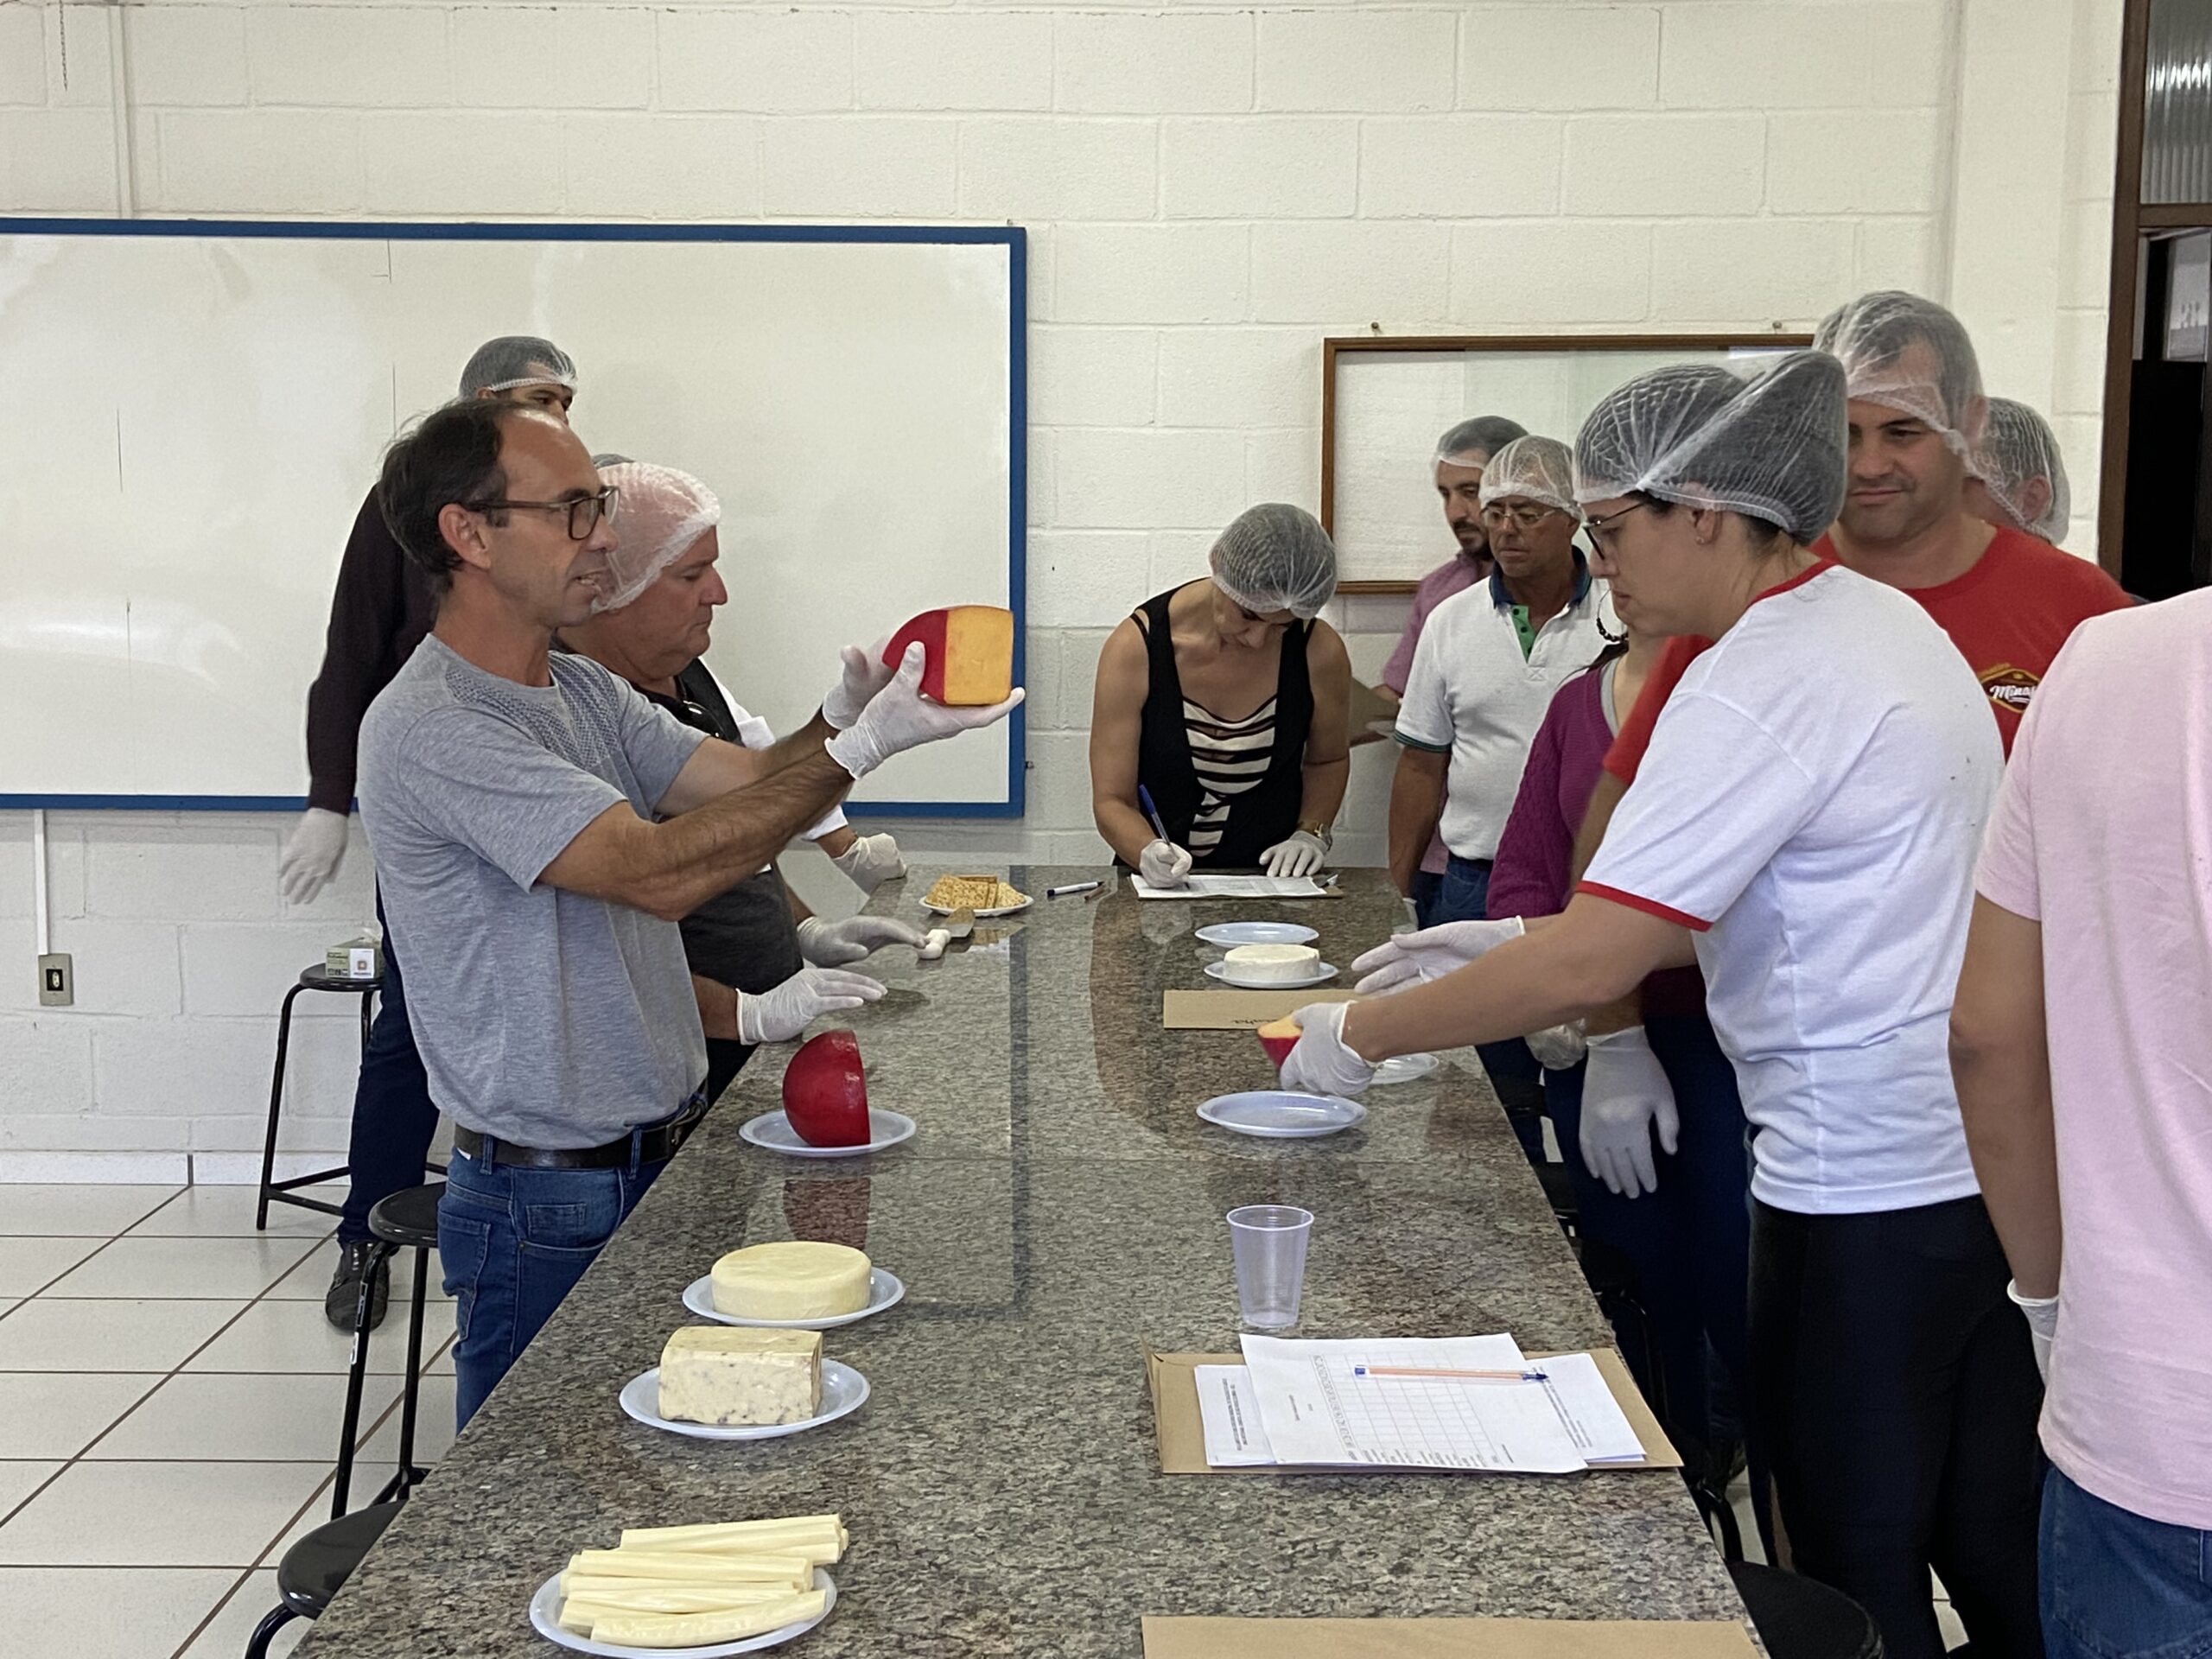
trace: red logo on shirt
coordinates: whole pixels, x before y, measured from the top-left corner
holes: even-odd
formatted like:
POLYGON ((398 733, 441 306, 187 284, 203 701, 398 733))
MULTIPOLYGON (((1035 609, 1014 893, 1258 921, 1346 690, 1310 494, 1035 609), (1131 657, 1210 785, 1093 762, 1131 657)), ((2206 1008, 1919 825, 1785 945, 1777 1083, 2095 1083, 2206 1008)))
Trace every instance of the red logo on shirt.
POLYGON ((1980 677, 1982 686, 1993 703, 2017 715, 2024 715, 2041 677, 2031 671, 2005 663, 1983 671, 1980 677))

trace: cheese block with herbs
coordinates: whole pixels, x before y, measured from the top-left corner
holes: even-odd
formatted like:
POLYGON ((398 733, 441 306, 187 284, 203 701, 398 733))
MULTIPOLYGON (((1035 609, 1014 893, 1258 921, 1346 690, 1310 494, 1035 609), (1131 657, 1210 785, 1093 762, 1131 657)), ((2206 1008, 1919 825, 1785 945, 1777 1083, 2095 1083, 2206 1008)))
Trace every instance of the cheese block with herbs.
POLYGON ((675 1332, 664 1349, 658 1376, 658 1412, 663 1420, 720 1426, 774 1426, 804 1421, 819 1414, 821 1336, 816 1332, 713 1326, 688 1326, 675 1332))

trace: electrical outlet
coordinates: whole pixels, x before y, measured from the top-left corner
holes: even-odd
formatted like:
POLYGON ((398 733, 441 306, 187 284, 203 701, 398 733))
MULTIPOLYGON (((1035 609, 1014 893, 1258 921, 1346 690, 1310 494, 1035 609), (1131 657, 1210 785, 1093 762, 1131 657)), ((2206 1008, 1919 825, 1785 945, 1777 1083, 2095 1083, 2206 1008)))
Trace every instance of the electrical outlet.
POLYGON ((42 955, 38 959, 39 978, 39 1003, 45 1007, 68 1007, 73 1005, 73 971, 72 957, 67 952, 42 955))

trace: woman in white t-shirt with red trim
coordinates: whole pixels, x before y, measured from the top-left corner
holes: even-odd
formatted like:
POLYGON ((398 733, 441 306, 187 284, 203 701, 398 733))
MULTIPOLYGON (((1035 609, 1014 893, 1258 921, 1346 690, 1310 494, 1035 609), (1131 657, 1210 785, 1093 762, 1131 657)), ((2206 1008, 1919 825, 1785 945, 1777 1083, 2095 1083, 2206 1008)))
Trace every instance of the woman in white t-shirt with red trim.
POLYGON ((1382 1058, 1545 1029, 1620 998, 1654 969, 1696 961, 1755 1132, 1751 1320, 1754 1399, 1797 1568, 1851 1593, 1876 1618, 1891 1659, 1937 1659, 1945 1650, 1930 1599, 1929 1568, 1938 1571, 1979 1652, 2040 1655, 2035 1587, 2039 1389, 2026 1329, 2005 1298, 2008 1268, 1978 1192, 1949 1074, 1946 1027, 1970 912, 1973 866, 2003 762, 1981 687, 1942 632, 1912 600, 1808 551, 1840 507, 1845 486, 1846 378, 1834 358, 1806 352, 1746 382, 1712 365, 1681 365, 1640 377, 1601 402, 1578 436, 1575 480, 1603 574, 1655 632, 1713 638, 1666 706, 1646 760, 1568 909, 1485 955, 1498 933, 1469 934, 1465 965, 1402 993, 1300 1011, 1305 1034, 1283 1070, 1286 1085, 1339 1094, 1362 1090, 1382 1058))

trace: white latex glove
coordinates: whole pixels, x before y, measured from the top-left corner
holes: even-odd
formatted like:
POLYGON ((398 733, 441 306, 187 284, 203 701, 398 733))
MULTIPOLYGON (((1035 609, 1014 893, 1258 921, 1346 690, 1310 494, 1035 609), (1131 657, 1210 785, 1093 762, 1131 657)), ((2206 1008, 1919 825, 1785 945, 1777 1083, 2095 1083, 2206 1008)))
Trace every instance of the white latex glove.
POLYGON ((826 721, 840 732, 849 729, 857 721, 863 709, 890 683, 897 666, 881 662, 887 639, 868 650, 849 645, 841 652, 841 683, 823 699, 822 712, 826 721))
POLYGON ((927 942, 925 931, 908 923, 887 917, 857 916, 835 924, 813 916, 801 921, 796 929, 801 954, 808 962, 821 967, 834 968, 861 961, 880 947, 894 944, 908 945, 918 950, 927 942))
POLYGON ((1585 1057, 1586 1042, 1582 1021, 1575 1020, 1529 1034, 1524 1039, 1538 1062, 1547 1071, 1559 1072, 1568 1071, 1585 1057))
POLYGON ((1587 1168, 1615 1193, 1631 1198, 1656 1189, 1656 1160, 1650 1145, 1655 1129, 1662 1149, 1672 1154, 1677 1148, 1679 1117, 1671 1086, 1641 1026, 1589 1037, 1579 1143, 1587 1168))
POLYGON ((985 707, 949 707, 922 697, 919 687, 927 652, 918 641, 910 646, 891 682, 861 709, 850 728, 839 730, 824 747, 830 755, 857 780, 899 753, 1003 720, 1024 700, 1024 689, 1015 688, 1006 701, 985 707))
POLYGON ((2044 1381, 2048 1384, 2050 1360, 2058 1313, 2058 1298, 2031 1299, 2022 1296, 2016 1281, 2008 1282, 2007 1294, 2013 1304, 2020 1309, 2029 1325, 2035 1362, 2044 1381))
POLYGON ((1518 917, 1493 920, 1468 920, 1440 924, 1430 928, 1396 935, 1355 959, 1352 971, 1363 975, 1354 988, 1361 995, 1372 995, 1445 976, 1502 944, 1521 937, 1526 930, 1518 917))
POLYGON ((736 1021, 740 1041, 752 1045, 790 1041, 800 1036, 810 1022, 823 1014, 852 1009, 882 998, 887 987, 872 978, 833 969, 810 966, 761 995, 736 992, 736 1021))
POLYGON ((1290 1018, 1301 1027, 1302 1036, 1285 1060, 1280 1073, 1283 1089, 1327 1096, 1350 1096, 1363 1093, 1374 1078, 1376 1067, 1344 1042, 1343 1029, 1349 1002, 1312 1004, 1294 1012, 1290 1018))
POLYGON ((831 862, 865 893, 869 893, 884 882, 902 877, 908 872, 895 839, 889 832, 858 837, 844 854, 834 857, 831 862))
POLYGON ((1184 884, 1192 867, 1192 856, 1187 850, 1165 840, 1155 840, 1145 848, 1141 855, 1139 873, 1148 885, 1157 887, 1174 887, 1184 884))
POLYGON ((1265 849, 1260 856, 1263 873, 1272 877, 1294 877, 1309 875, 1322 868, 1328 850, 1319 838, 1300 829, 1285 840, 1265 849))
POLYGON ((280 861, 280 877, 283 894, 287 902, 298 906, 309 903, 337 872, 347 844, 347 815, 313 807, 304 812, 284 844, 280 861))

